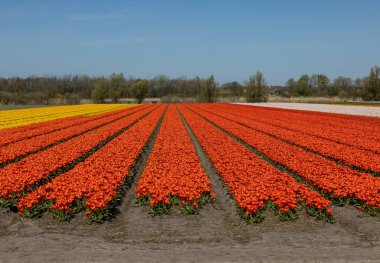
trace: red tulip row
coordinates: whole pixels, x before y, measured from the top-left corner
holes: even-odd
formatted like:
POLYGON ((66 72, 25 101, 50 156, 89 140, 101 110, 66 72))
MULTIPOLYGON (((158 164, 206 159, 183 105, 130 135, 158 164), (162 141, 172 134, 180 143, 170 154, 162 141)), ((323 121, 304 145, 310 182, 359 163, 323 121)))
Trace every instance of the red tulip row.
MULTIPOLYGON (((84 161, 75 166, 72 170, 62 174, 55 178, 50 182, 42 186, 21 199, 18 205, 20 214, 24 214, 35 207, 45 202, 54 201, 50 209, 61 211, 70 211, 72 203, 76 200, 85 198, 85 204, 86 214, 89 215, 95 211, 100 212, 109 206, 112 201, 114 201, 118 194, 118 190, 131 171, 131 168, 147 142, 164 111, 165 106, 160 107, 138 122, 129 129, 111 141, 84 161)), ((106 213, 102 215, 101 219, 107 217, 106 213)))
POLYGON ((46 150, 29 156, 18 162, 10 164, 0 170, 0 197, 7 199, 12 199, 19 196, 16 194, 24 191, 26 187, 34 184, 41 180, 48 178, 50 174, 73 162, 84 154, 88 152, 97 145, 111 136, 120 131, 150 112, 154 108, 150 107, 132 115, 121 118, 121 119, 106 125, 46 150))
POLYGON ((90 116, 76 116, 55 120, 28 125, 2 130, 0 132, 0 147, 10 143, 31 138, 64 129, 68 129, 69 127, 86 123, 91 121, 100 119, 118 114, 128 111, 129 107, 127 110, 123 109, 99 114, 90 116))
POLYGON ((146 167, 141 177, 135 190, 137 198, 146 202, 154 209, 163 206, 169 207, 176 204, 182 205, 183 211, 191 213, 196 212, 199 205, 203 203, 205 198, 210 197, 211 189, 211 183, 201 165, 190 138, 177 111, 175 106, 171 104, 164 119, 146 167))
POLYGON ((380 179, 365 173, 359 172, 337 164, 322 157, 304 150, 296 147, 250 128, 248 128, 233 121, 215 115, 199 109, 195 107, 189 107, 194 111, 203 116, 209 120, 267 156, 270 159, 296 173, 305 179, 310 184, 319 188, 325 193, 330 194, 335 198, 351 198, 354 203, 357 200, 364 203, 368 206, 380 209, 380 179))
POLYGON ((245 110, 252 109, 252 115, 270 116, 272 118, 286 119, 290 121, 297 120, 303 120, 314 125, 321 125, 329 129, 336 130, 345 134, 356 135, 354 134, 362 135, 364 132, 368 138, 373 139, 380 140, 380 122, 378 118, 361 116, 347 115, 327 113, 308 111, 272 108, 252 106, 249 107, 241 105, 232 105, 236 108, 245 110))
POLYGON ((269 202, 274 203, 278 216, 295 213, 294 209, 298 206, 298 202, 303 202, 309 211, 313 210, 322 217, 327 217, 331 212, 330 206, 331 202, 325 199, 317 192, 298 182, 292 177, 285 173, 278 170, 224 133, 220 131, 182 105, 179 107, 186 120, 218 173, 221 177, 236 201, 238 206, 242 209, 243 215, 247 220, 259 220, 262 218, 261 211, 269 202))
POLYGON ((254 106, 236 105, 230 105, 231 107, 235 107, 240 110, 240 109, 251 110, 253 115, 271 116, 271 118, 286 119, 290 121, 295 120, 303 120, 313 124, 314 125, 320 125, 324 126, 328 129, 338 130, 348 134, 365 133, 372 138, 380 139, 380 135, 377 134, 379 130, 378 125, 380 125, 378 118, 360 116, 336 114, 319 112, 299 110, 284 109, 254 106))
MULTIPOLYGON (((272 111, 273 112, 285 113, 286 115, 289 114, 310 115, 311 116, 327 122, 333 122, 341 124, 345 124, 346 121, 354 121, 354 123, 367 123, 376 124, 374 123, 380 124, 380 120, 379 119, 375 117, 365 116, 355 115, 351 115, 336 113, 330 113, 315 111, 309 111, 292 109, 272 108, 265 108, 272 111)), ((261 108, 263 107, 259 107, 257 108, 261 108)))
POLYGON ((103 125, 123 117, 133 114, 140 111, 145 108, 138 107, 130 110, 125 110, 113 115, 110 115, 100 119, 95 119, 88 122, 69 127, 69 128, 59 130, 48 134, 38 136, 27 140, 16 142, 0 148, 0 163, 3 163, 12 160, 16 158, 38 150, 42 148, 58 142, 69 138, 73 136, 78 135, 89 130, 96 128, 101 125, 103 125))
MULTIPOLYGON (((219 106, 212 107, 213 111, 217 109, 227 113, 242 117, 244 119, 249 119, 256 122, 268 124, 280 128, 286 129, 291 131, 298 132, 335 142, 345 145, 379 154, 380 152, 380 140, 377 140, 368 138, 368 132, 360 131, 356 131, 353 135, 351 129, 327 126, 315 123, 310 126, 310 120, 304 117, 300 118, 296 118, 289 116, 276 117, 269 114, 264 114, 252 107, 237 107, 234 105, 229 106, 221 105, 219 106)), ((211 108, 206 105, 199 105, 201 108, 211 108)))
MULTIPOLYGON (((216 114, 230 120, 235 120, 238 122, 258 131, 264 132, 285 140, 293 144, 299 145, 328 157, 338 160, 350 166, 354 166, 362 169, 380 173, 380 155, 369 151, 358 149, 354 147, 334 142, 321 138, 319 138, 299 132, 274 126, 270 124, 259 122, 253 119, 239 116, 239 117, 229 111, 225 112, 221 110, 224 106, 217 106, 211 109, 209 105, 206 110, 209 112, 217 112, 216 114)), ((200 106, 202 110, 204 107, 200 106)), ((244 111, 240 112, 244 114, 244 111)))

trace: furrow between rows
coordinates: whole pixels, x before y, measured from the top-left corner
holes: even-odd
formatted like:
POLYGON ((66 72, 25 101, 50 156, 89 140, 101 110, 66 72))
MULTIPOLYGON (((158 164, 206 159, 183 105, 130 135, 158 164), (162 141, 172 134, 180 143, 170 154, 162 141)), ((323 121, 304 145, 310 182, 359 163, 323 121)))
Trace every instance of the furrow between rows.
POLYGON ((27 157, 19 162, 11 164, 0 170, 0 192, 1 202, 3 206, 14 206, 17 201, 21 197, 27 192, 43 184, 60 174, 73 167, 77 163, 83 161, 83 157, 87 157, 102 147, 112 139, 131 127, 141 119, 154 110, 154 107, 149 107, 132 115, 127 116, 82 135, 58 145, 52 147, 47 150, 27 157))
POLYGON ((72 170, 66 172, 55 178, 50 182, 32 192, 22 199, 18 205, 20 214, 27 217, 34 216, 43 212, 48 209, 52 210, 58 219, 64 220, 76 213, 85 210, 87 215, 94 221, 99 222, 112 217, 115 213, 116 206, 120 203, 127 182, 131 182, 133 173, 134 166, 138 161, 147 143, 151 140, 155 130, 159 125, 162 119, 165 109, 164 105, 159 107, 149 112, 139 121, 88 158, 74 167, 72 170))
POLYGON ((339 163, 361 171, 373 174, 377 176, 380 174, 380 155, 375 153, 364 150, 361 150, 351 146, 335 143, 325 139, 312 136, 298 132, 296 132, 271 125, 259 122, 239 116, 237 119, 234 114, 221 112, 217 106, 213 111, 210 107, 205 108, 196 104, 195 106, 210 113, 227 119, 248 127, 286 142, 335 161, 339 163))
POLYGON ((45 150, 51 147, 59 144, 91 131, 99 128, 106 124, 111 123, 118 120, 130 115, 134 114, 140 111, 145 109, 147 107, 139 107, 133 109, 120 112, 115 115, 107 116, 100 119, 95 119, 85 123, 78 125, 74 126, 51 133, 45 135, 41 135, 28 140, 17 142, 0 148, 0 167, 4 167, 10 163, 16 162, 28 156, 45 150))
POLYGON ((91 116, 80 116, 70 117, 62 119, 52 121, 45 123, 38 123, 35 125, 20 126, 20 131, 16 128, 10 133, 6 134, 0 132, 0 147, 6 146, 6 145, 24 140, 30 139, 37 136, 50 134, 57 131, 70 128, 74 126, 82 124, 95 120, 118 114, 132 108, 127 109, 117 110, 113 111, 104 113, 102 112, 104 111, 98 112, 91 116))
POLYGON ((211 183, 201 165, 190 138, 180 118, 175 106, 171 104, 164 119, 153 148, 152 152, 135 190, 137 199, 140 204, 150 205, 152 215, 165 213, 169 213, 171 206, 178 205, 183 213, 190 214, 194 214, 206 203, 210 201, 211 189, 211 183))
POLYGON ((299 183, 289 175, 278 170, 269 164, 224 133, 183 105, 179 105, 178 107, 216 170, 225 184, 228 188, 231 195, 235 200, 242 217, 248 221, 253 222, 261 222, 263 219, 263 210, 270 206, 273 209, 278 217, 283 220, 288 220, 296 218, 296 207, 303 207, 312 215, 331 221, 329 205, 332 203, 325 199, 318 193, 299 183))
POLYGON ((254 106, 249 106, 249 107, 242 105, 232 105, 235 106, 240 110, 252 110, 253 114, 258 114, 281 119, 298 120, 300 119, 307 120, 311 123, 324 126, 327 129, 336 129, 344 133, 348 133, 353 135, 358 134, 366 134, 370 139, 380 140, 380 123, 379 118, 360 116, 326 113, 310 111, 306 111, 286 109, 271 108, 254 106))
POLYGON ((369 214, 379 215, 380 201, 380 179, 364 173, 359 172, 337 164, 322 157, 293 146, 250 128, 244 126, 238 123, 190 106, 191 110, 201 116, 221 129, 262 153, 275 163, 280 165, 293 172, 306 180, 307 183, 318 188, 324 195, 328 196, 337 203, 351 203, 364 207, 369 214))
POLYGON ((375 139, 371 139, 371 135, 366 132, 359 132, 355 129, 340 128, 336 127, 335 128, 313 122, 311 122, 307 117, 299 118, 293 118, 289 116, 276 117, 258 110, 252 110, 251 107, 240 108, 233 105, 216 105, 211 106, 203 104, 205 105, 198 105, 203 108, 214 109, 236 116, 242 119, 254 121, 259 124, 265 124, 285 132, 295 132, 292 134, 309 135, 307 138, 324 141, 325 140, 329 141, 329 142, 341 144, 362 150, 368 151, 376 154, 380 154, 380 141, 375 139))

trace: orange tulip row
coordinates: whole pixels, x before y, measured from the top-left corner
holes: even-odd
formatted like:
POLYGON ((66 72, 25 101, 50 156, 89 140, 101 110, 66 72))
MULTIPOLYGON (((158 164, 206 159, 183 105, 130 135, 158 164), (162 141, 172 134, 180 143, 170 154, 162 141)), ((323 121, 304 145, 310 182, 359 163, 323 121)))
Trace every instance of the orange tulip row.
POLYGON ((248 128, 238 123, 191 106, 190 108, 207 119, 259 151, 275 162, 296 173, 303 178, 310 184, 317 187, 326 194, 330 194, 335 198, 351 198, 353 202, 361 202, 376 209, 380 208, 380 178, 375 177, 368 174, 359 172, 337 164, 322 157, 291 145, 250 128, 248 128))
POLYGON ((17 142, 10 144, 0 148, 0 163, 6 162, 35 151, 50 145, 80 134, 87 131, 116 120, 135 113, 140 111, 144 108, 139 107, 128 110, 124 110, 113 115, 109 115, 105 117, 100 118, 96 118, 90 121, 63 129, 47 134, 43 134, 39 136, 34 137, 30 139, 17 142))
POLYGON ((56 125, 69 120, 73 120, 81 118, 81 116, 72 116, 70 117, 56 119, 43 122, 40 122, 26 125, 13 127, 5 129, 0 130, 0 132, 1 140, 5 140, 5 142, 1 141, 2 143, 3 144, 8 143, 8 136, 16 136, 23 133, 28 133, 33 131, 31 130, 49 127, 51 125, 56 125))
MULTIPOLYGON (((230 120, 236 120, 240 123, 259 131, 276 136, 293 144, 301 146, 321 154, 339 161, 348 165, 357 167, 363 170, 374 171, 372 172, 380 173, 380 155, 370 151, 360 149, 347 145, 330 141, 326 139, 313 136, 302 133, 303 132, 294 131, 269 124, 257 121, 256 118, 249 118, 241 116, 240 114, 247 116, 244 110, 239 110, 239 118, 231 111, 222 111, 223 106, 218 106, 210 108, 210 106, 206 107, 199 107, 208 111, 209 112, 215 112, 219 115, 230 120)), ((310 126, 310 124, 305 124, 299 128, 310 126)), ((376 146, 376 141, 373 141, 373 145, 376 146)), ((329 131, 325 131, 325 135, 329 133, 329 131)), ((380 147, 380 142, 378 144, 380 147)))
MULTIPOLYGON (((302 117, 289 115, 276 116, 264 111, 256 110, 256 107, 241 107, 234 105, 225 105, 217 106, 212 108, 213 110, 217 109, 227 113, 241 117, 244 119, 252 120, 259 124, 268 124, 286 132, 296 132, 301 134, 310 135, 306 137, 315 140, 315 137, 320 138, 323 143, 326 140, 355 148, 379 154, 380 152, 380 140, 372 139, 368 136, 370 132, 359 131, 346 128, 341 128, 312 122, 313 125, 310 125, 311 121, 304 116, 302 117)), ((210 108, 206 105, 198 105, 203 108, 210 108)), ((348 124, 351 121, 347 121, 348 124)), ((380 124, 373 124, 375 125, 380 125, 380 124)))
POLYGON ((178 202, 183 206, 188 206, 199 207, 201 197, 210 196, 214 196, 211 192, 211 183, 201 165, 190 138, 174 105, 171 104, 164 119, 146 167, 141 177, 135 190, 137 199, 143 198, 149 201, 149 205, 153 207, 159 205, 165 205, 169 206, 174 205, 173 197, 179 198, 178 202))
POLYGON ((49 178, 50 174, 55 172, 74 161, 89 151, 100 143, 142 117, 154 108, 148 107, 129 116, 124 117, 116 121, 106 125, 46 150, 29 156, 18 162, 10 164, 0 170, 0 197, 6 199, 12 199, 19 196, 16 194, 24 191, 26 187, 35 184, 39 181, 44 179, 49 178))
POLYGON ((24 126, 20 126, 13 128, 2 130, 0 130, 0 147, 17 141, 29 139, 29 138, 47 134, 53 135, 53 132, 61 130, 70 128, 70 127, 82 124, 119 114, 123 112, 127 112, 130 108, 126 110, 125 109, 108 112, 90 116, 76 116, 60 119, 43 122, 38 123, 24 126))
MULTIPOLYGON (((111 141, 84 161, 80 163, 71 170, 58 176, 50 182, 42 186, 21 199, 18 205, 20 215, 44 202, 53 201, 52 210, 70 211, 70 205, 77 199, 85 199, 85 203, 86 215, 91 215, 94 211, 98 211, 109 206, 112 201, 116 198, 119 188, 130 173, 135 162, 148 140, 164 111, 165 106, 160 106, 144 118, 139 121, 129 129, 111 141)), ((102 133, 108 133, 105 129, 102 133)))
POLYGON ((310 189, 306 186, 297 182, 294 178, 272 166, 224 133, 217 129, 181 104, 179 107, 189 125, 198 139, 205 152, 216 170, 221 177, 235 199, 238 206, 242 211, 245 218, 249 220, 253 216, 260 215, 261 211, 269 202, 274 203, 275 207, 279 210, 278 214, 295 213, 294 209, 298 206, 300 202, 310 209, 313 209, 327 216, 332 212, 330 208, 331 202, 325 199, 317 192, 310 189))
POLYGON ((248 115, 253 116, 264 116, 272 119, 276 118, 280 120, 287 120, 292 123, 302 121, 310 124, 311 122, 315 126, 321 127, 323 129, 336 131, 338 135, 341 134, 346 134, 359 137, 365 135, 365 137, 369 139, 380 140, 380 122, 379 118, 360 116, 326 113, 310 111, 293 110, 252 106, 248 107, 243 105, 229 105, 224 104, 228 108, 233 108, 238 111, 242 110, 249 111, 248 115))

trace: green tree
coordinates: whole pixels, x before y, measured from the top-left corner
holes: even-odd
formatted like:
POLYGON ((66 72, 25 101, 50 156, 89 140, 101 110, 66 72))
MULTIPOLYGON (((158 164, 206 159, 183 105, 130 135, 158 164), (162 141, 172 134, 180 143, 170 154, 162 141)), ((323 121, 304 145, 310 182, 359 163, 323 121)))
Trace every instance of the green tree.
POLYGON ((357 78, 353 81, 352 85, 353 84, 353 98, 354 102, 359 96, 360 98, 362 93, 363 87, 363 82, 364 82, 362 78, 357 78))
POLYGON ((329 91, 328 95, 330 96, 334 96, 338 95, 339 98, 343 99, 347 99, 350 97, 355 97, 355 91, 352 80, 348 77, 338 76, 334 81, 332 85, 329 87, 329 91))
POLYGON ((309 96, 313 93, 312 92, 310 84, 310 77, 306 74, 305 74, 301 76, 297 82, 297 87, 296 91, 297 95, 302 96, 309 96))
POLYGON ((328 77, 326 75, 322 74, 313 74, 310 78, 309 83, 311 88, 311 92, 318 95, 324 96, 327 94, 330 81, 328 77))
POLYGON ((290 80, 289 78, 285 84, 286 94, 288 97, 298 95, 297 90, 297 82, 294 78, 290 78, 290 80))
POLYGON ((217 85, 213 76, 211 75, 210 77, 206 79, 201 81, 201 90, 203 95, 208 103, 215 102, 215 101, 217 97, 217 85))
POLYGON ((380 100, 380 67, 376 66, 375 66, 371 68, 370 73, 368 77, 364 79, 364 83, 363 92, 362 96, 364 100, 373 100, 377 101, 380 100))
POLYGON ((145 98, 148 93, 148 81, 146 80, 142 80, 132 85, 131 89, 134 97, 136 98, 138 103, 140 104, 145 98))
POLYGON ((233 82, 226 83, 222 85, 222 88, 230 91, 232 96, 237 97, 237 98, 242 96, 243 95, 244 87, 238 82, 237 81, 233 81, 233 82))
POLYGON ((112 100, 115 104, 120 98, 121 92, 122 94, 124 83, 125 85, 125 80, 123 74, 124 73, 115 74, 114 72, 110 77, 109 81, 108 94, 108 98, 112 99, 112 100))
POLYGON ((348 98, 350 98, 350 95, 348 91, 343 89, 339 91, 338 96, 341 100, 342 101, 347 101, 348 98))
POLYGON ((46 99, 46 104, 49 104, 49 100, 57 97, 58 93, 58 88, 55 86, 52 86, 48 87, 48 88, 46 92, 47 100, 46 99))
POLYGON ((107 96, 108 84, 108 80, 104 78, 101 78, 96 82, 95 87, 92 92, 92 99, 97 103, 103 103, 107 96))
POLYGON ((245 84, 245 95, 248 102, 266 102, 268 97, 268 90, 267 85, 265 79, 263 75, 259 70, 255 75, 251 75, 248 80, 245 84))
POLYGON ((11 101, 11 97, 9 93, 8 92, 4 92, 0 91, 0 103, 3 104, 8 105, 11 101))

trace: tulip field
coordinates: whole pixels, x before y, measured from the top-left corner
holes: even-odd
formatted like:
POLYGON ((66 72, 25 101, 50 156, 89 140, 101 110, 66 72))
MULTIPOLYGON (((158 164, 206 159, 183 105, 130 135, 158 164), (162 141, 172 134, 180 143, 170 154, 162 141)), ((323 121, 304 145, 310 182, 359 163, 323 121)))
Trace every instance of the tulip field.
POLYGON ((213 206, 219 198, 234 203, 235 212, 244 222, 257 223, 265 220, 265 214, 272 213, 281 221, 296 220, 301 213, 332 223, 334 219, 335 207, 354 207, 364 216, 380 217, 380 118, 367 117, 230 104, 162 104, 130 105, 121 104, 62 106, 47 108, 0 111, 0 207, 14 212, 23 218, 34 218, 49 214, 58 220, 65 221, 83 213, 90 221, 102 222, 116 217, 127 193, 133 196, 135 204, 127 209, 145 207, 150 215, 156 216, 177 210, 184 214, 197 214, 207 206, 213 206))

